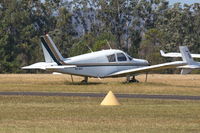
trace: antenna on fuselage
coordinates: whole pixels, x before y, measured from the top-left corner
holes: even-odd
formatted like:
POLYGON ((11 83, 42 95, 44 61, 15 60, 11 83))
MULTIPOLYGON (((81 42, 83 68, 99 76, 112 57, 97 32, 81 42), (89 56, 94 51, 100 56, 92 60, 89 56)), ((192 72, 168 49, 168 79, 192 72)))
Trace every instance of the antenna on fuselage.
POLYGON ((106 41, 110 49, 112 49, 112 48, 109 42, 108 41, 107 39, 106 41))
POLYGON ((93 52, 91 48, 87 45, 86 45, 91 52, 93 52))

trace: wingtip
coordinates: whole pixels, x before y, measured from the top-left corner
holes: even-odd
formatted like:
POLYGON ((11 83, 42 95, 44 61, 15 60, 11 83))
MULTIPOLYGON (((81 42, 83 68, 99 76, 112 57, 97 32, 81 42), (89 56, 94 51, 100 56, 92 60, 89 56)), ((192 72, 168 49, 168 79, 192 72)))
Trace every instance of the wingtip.
POLYGON ((23 69, 23 70, 28 68, 26 67, 28 66, 25 66, 20 68, 23 69))

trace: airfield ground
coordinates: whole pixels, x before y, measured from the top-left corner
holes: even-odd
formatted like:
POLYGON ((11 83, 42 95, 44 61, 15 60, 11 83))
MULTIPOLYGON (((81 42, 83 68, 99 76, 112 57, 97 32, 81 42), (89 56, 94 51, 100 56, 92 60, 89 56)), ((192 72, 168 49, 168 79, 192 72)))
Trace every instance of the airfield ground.
MULTIPOLYGON (((114 107, 107 107, 99 105, 103 98, 78 97, 34 96, 0 96, 0 132, 4 133, 33 133, 37 132, 50 133, 100 133, 104 132, 115 133, 131 133, 135 132, 140 133, 200 133, 200 100, 174 100, 152 99, 137 99, 119 98, 119 102, 123 105, 114 107)), ((124 79, 120 78, 114 79, 104 79, 100 80, 96 79, 89 79, 90 83, 86 85, 78 83, 83 79, 78 77, 74 77, 75 83, 71 83, 70 76, 66 75, 34 74, 7 74, 9 75, 2 74, 0 77, 0 92, 17 92, 21 91, 32 92, 95 92, 107 93, 110 89, 115 93, 149 94, 174 95, 181 95, 200 96, 200 75, 188 75, 184 76, 180 75, 160 75, 154 74, 148 76, 148 82, 145 84, 145 74, 137 77, 141 83, 131 84, 124 83, 124 79)))

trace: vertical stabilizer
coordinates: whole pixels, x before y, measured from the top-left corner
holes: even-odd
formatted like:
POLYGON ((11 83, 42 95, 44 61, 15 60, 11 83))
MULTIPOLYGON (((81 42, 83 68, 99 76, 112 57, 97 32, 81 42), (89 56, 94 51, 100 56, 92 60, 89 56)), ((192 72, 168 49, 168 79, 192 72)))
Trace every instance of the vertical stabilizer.
POLYGON ((42 42, 41 44, 42 48, 45 60, 46 63, 51 63, 55 61, 51 58, 51 57, 47 50, 44 46, 42 42))
POLYGON ((188 65, 192 65, 196 64, 191 55, 189 50, 187 46, 180 46, 179 48, 182 55, 182 57, 183 61, 187 62, 188 65))
POLYGON ((161 56, 165 57, 165 52, 162 50, 160 50, 160 52, 161 56))
POLYGON ((61 54, 54 43, 50 36, 47 34, 43 36, 41 36, 41 43, 45 59, 45 61, 49 63, 54 62, 55 62, 59 65, 62 65, 63 63, 63 58, 61 54))

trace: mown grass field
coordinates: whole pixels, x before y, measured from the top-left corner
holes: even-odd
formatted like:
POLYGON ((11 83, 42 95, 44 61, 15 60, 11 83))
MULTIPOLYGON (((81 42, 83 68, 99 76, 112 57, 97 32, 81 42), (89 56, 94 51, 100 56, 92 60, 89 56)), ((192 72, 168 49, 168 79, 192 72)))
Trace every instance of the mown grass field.
POLYGON ((128 83, 130 84, 125 83, 125 78, 111 78, 99 80, 93 78, 89 79, 89 84, 81 84, 82 77, 74 77, 74 83, 71 82, 71 77, 68 75, 63 75, 41 74, 0 74, 0 91, 27 91, 60 92, 101 92, 106 93, 110 90, 116 93, 125 93, 148 94, 166 94, 189 95, 196 95, 200 96, 200 75, 164 75, 152 74, 148 76, 148 81, 149 82, 145 83, 145 75, 136 76, 140 83, 128 83))
MULTIPOLYGON (((0 133, 34 133, 38 132, 45 133, 100 133, 104 132, 113 133, 164 133, 200 133, 200 101, 185 100, 137 99, 119 99, 121 106, 111 107, 101 106, 99 105, 103 98, 64 97, 51 97, 29 96, 0 96, 0 133)), ((135 84, 126 84, 122 78, 116 79, 103 79, 100 81, 97 79, 89 79, 90 83, 88 85, 78 84, 83 78, 74 77, 75 82, 73 85, 69 76, 65 75, 51 75, 47 74, 39 75, 18 75, 13 74, 9 75, 0 75, 0 91, 25 91, 60 92, 100 92, 107 93, 110 89, 115 93, 125 93, 148 94, 160 94, 193 95, 200 96, 200 75, 189 75, 185 76, 177 75, 149 75, 148 83, 144 83, 144 75, 139 76, 138 79, 142 82, 135 84)))

